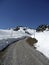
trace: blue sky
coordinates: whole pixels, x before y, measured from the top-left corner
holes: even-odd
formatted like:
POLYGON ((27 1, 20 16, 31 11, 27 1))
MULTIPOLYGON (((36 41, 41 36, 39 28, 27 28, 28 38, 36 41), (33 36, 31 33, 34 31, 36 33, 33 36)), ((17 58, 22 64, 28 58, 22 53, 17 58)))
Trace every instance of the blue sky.
POLYGON ((32 28, 36 28, 38 25, 43 24, 49 24, 49 0, 0 0, 0 29, 11 28, 9 27, 23 26, 27 26, 32 28))

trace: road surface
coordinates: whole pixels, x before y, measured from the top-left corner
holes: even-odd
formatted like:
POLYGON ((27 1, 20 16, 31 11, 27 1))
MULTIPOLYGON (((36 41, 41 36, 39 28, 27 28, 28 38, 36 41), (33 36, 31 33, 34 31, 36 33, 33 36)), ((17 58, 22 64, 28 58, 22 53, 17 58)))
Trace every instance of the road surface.
POLYGON ((0 53, 0 65, 49 65, 49 61, 44 55, 33 48, 34 47, 29 46, 29 45, 26 41, 27 38, 20 40, 19 41, 12 44, 5 50, 1 52, 0 53))

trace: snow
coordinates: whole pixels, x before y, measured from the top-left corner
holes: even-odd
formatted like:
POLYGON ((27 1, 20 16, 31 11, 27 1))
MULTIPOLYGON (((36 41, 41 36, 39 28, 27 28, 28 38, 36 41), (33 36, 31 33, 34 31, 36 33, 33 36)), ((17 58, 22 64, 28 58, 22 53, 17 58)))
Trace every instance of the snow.
MULTIPOLYGON (((35 38, 39 41, 35 44, 36 50, 37 50, 41 52, 48 58, 49 58, 49 31, 45 31, 43 32, 35 32, 35 38)), ((33 34, 31 37, 33 38, 33 34)))
POLYGON ((24 36, 30 36, 26 33, 25 32, 22 27, 21 29, 20 27, 20 30, 16 31, 12 30, 14 29, 6 30, 0 29, 0 39, 4 39, 11 38, 18 38, 24 36))
POLYGON ((37 30, 31 29, 27 29, 26 32, 28 32, 32 35, 34 35, 34 32, 37 30))

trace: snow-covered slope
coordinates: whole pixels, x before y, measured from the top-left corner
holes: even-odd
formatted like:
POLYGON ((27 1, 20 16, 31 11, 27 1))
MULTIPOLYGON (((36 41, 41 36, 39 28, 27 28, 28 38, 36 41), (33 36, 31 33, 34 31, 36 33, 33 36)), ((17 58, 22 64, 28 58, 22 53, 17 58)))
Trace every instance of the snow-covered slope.
POLYGON ((12 30, 14 29, 6 30, 0 29, 0 39, 4 39, 11 38, 18 38, 24 36, 29 36, 33 34, 35 32, 33 31, 35 30, 24 27, 20 27, 20 29, 16 31, 12 30), (25 29, 25 30, 24 31, 24 29, 25 29))
MULTIPOLYGON (((42 32, 35 32, 35 37, 38 41, 35 45, 36 49, 41 52, 46 56, 49 58, 49 31, 46 31, 42 32)), ((33 38, 33 34, 31 37, 33 38)))

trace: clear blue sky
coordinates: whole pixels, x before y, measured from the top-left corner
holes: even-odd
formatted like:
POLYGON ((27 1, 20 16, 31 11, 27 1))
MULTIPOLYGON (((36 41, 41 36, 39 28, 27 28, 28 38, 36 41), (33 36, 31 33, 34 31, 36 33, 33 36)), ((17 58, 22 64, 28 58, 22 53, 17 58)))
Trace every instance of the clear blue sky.
POLYGON ((19 25, 20 26, 27 26, 32 28, 36 28, 38 25, 43 24, 49 24, 49 0, 0 0, 0 29, 14 27, 19 25))

